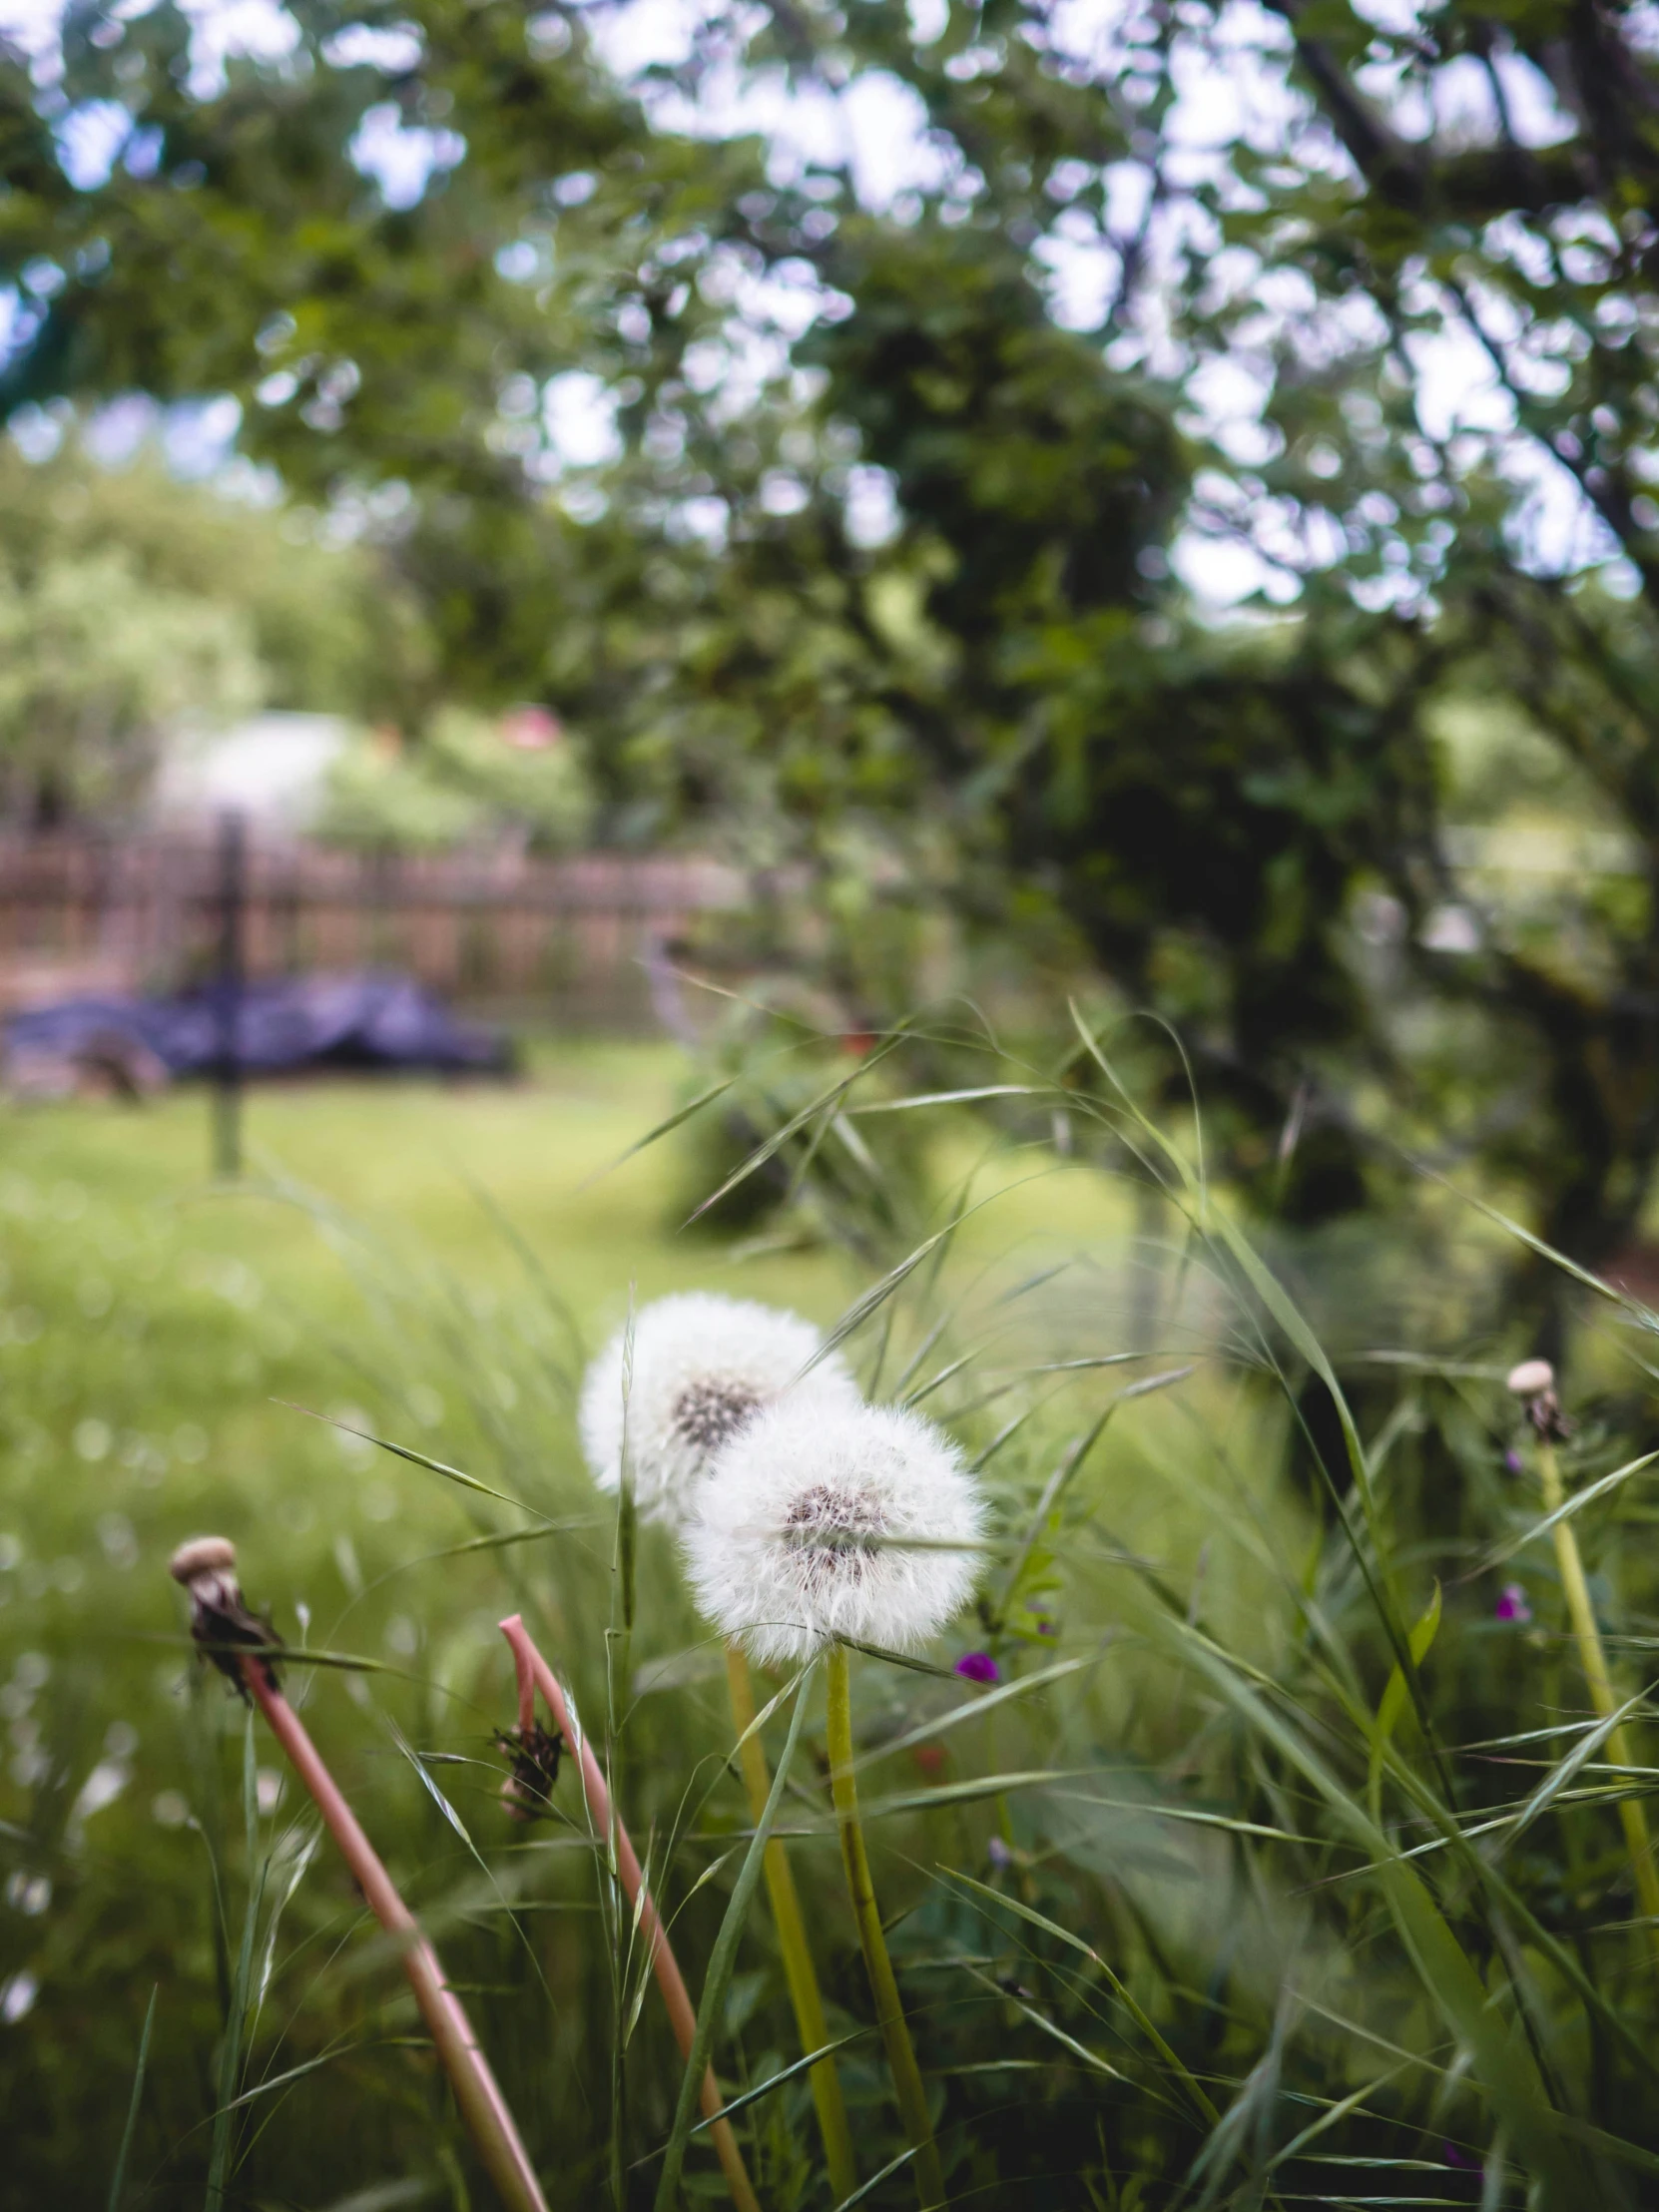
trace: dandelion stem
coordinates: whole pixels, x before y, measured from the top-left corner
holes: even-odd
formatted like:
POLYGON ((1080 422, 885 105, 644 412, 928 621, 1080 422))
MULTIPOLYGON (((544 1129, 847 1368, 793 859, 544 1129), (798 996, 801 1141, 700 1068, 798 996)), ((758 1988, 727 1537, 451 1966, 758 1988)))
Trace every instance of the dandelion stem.
POLYGON ((943 2175, 927 2109, 926 2097, 880 1922, 861 1828, 853 1772, 848 1665, 845 1646, 834 1642, 828 1654, 828 1749, 831 1771, 831 1786, 847 1883, 881 2032, 905 2131, 912 2149, 919 2202, 924 2212, 945 2203, 943 2175))
MULTIPOLYGON (((804 2052, 822 2049, 830 2041, 818 1980, 789 1859, 782 1842, 774 1838, 765 1846, 764 1871, 786 1976, 804 2052)), ((823 2141, 833 2201, 838 2204, 858 2186, 849 2127, 834 2060, 826 2056, 808 2070, 823 2141)), ((749 1665, 741 1646, 734 1642, 727 1647, 727 1673, 732 1713, 740 1742, 740 1758, 753 1817, 758 1824, 765 1814, 772 1783, 756 1722, 756 1711, 749 1665)))
MULTIPOLYGON (((689 2059, 696 2031, 696 2015, 666 1932, 624 1824, 614 1807, 606 1780, 588 1738, 575 1723, 558 1680, 515 1613, 498 1624, 514 1655, 521 1715, 533 1708, 528 1685, 539 1688, 554 1722, 577 1760, 592 1828, 614 1849, 617 1876, 650 1949, 652 1963, 683 2058, 689 2059)), ((730 2121, 712 2117, 722 2111, 723 2101, 712 2067, 706 2068, 700 2099, 731 2195, 740 2212, 761 2211, 730 2121)))
MULTIPOLYGON (((1552 1531, 1556 1558, 1582 1666, 1596 1713, 1604 1721, 1617 1710, 1619 1702, 1614 1690, 1573 1527, 1569 1520, 1557 1520, 1552 1531)), ((1623 1797, 1618 1806, 1639 1904, 1648 1923, 1647 1947, 1655 1970, 1659 1972, 1659 1878, 1644 1808, 1637 1798, 1623 1797)), ((1541 1435, 1536 1446, 1545 1513, 1556 1513, 1563 1502, 1563 1488, 1553 1440, 1541 1435)), ((1616 1767, 1629 1771, 1634 1763, 1626 1728, 1621 1724, 1610 1731, 1607 1741, 1608 1756, 1616 1767)))
POLYGON ((434 1949, 425 1938, 296 1714, 271 1679, 264 1658, 241 1659, 242 1677, 321 1816, 381 1927, 399 1940, 403 1965, 475 2146, 503 2202, 514 2212, 547 2212, 546 2202, 511 2114, 461 2004, 448 1985, 434 1949))

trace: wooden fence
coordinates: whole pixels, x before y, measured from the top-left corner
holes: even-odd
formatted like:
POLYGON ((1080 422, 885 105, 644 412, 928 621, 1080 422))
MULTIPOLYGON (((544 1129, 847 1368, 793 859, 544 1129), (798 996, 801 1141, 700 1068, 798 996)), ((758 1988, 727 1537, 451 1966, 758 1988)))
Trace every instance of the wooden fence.
MULTIPOLYGON (((251 978, 368 966, 400 968, 455 999, 536 1007, 562 1026, 631 1031, 653 1024, 653 966, 703 913, 741 906, 747 887, 739 872, 701 856, 589 854, 553 860, 511 855, 361 853, 249 838, 242 870, 240 930, 244 972, 251 978)), ((102 837, 81 834, 0 838, 0 1004, 18 1005, 69 992, 175 988, 210 973, 219 955, 227 909, 224 853, 213 837, 152 834, 102 837)))

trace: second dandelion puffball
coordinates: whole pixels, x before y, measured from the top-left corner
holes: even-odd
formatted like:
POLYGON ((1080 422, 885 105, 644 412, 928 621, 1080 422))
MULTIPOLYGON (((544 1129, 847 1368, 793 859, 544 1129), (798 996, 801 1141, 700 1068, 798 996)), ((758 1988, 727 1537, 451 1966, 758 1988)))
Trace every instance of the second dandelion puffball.
POLYGON ((640 1310, 633 1323, 631 1375, 628 1371, 629 1330, 620 1329, 586 1371, 578 1415, 584 1454, 598 1483, 612 1492, 620 1488, 625 1438, 640 1517, 678 1522, 683 1516, 693 1488, 720 1449, 756 1413, 785 1396, 837 1409, 862 1403, 855 1383, 837 1354, 828 1354, 803 1375, 822 1348, 821 1334, 811 1323, 788 1311, 708 1293, 684 1293, 658 1300, 640 1310))
POLYGON ((791 1397, 756 1415, 721 1449, 695 1493, 694 1510, 682 1533, 691 1577, 704 1614, 764 1664, 805 1659, 836 1639, 908 1650, 931 1640, 963 1604, 977 1580, 985 1508, 955 1445, 934 1425, 914 1412, 893 1408, 831 1406, 791 1397))

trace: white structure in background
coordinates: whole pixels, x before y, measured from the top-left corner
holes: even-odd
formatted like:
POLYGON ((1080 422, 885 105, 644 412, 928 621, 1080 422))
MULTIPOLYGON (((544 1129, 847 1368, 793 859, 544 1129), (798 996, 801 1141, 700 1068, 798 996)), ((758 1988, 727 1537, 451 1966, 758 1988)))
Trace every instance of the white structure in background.
POLYGON ((201 828, 231 809, 242 813, 255 830, 277 835, 301 835, 312 827, 323 806, 330 770, 351 736, 351 725, 342 717, 314 713, 265 712, 218 733, 180 730, 169 740, 157 772, 149 811, 156 827, 175 829, 201 828))

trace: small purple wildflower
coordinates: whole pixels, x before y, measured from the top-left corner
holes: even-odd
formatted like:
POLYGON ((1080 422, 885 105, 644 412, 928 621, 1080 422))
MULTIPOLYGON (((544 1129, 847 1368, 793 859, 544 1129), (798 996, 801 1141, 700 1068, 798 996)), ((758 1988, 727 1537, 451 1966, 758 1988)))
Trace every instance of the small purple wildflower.
POLYGON ((1527 1601, 1523 1587, 1517 1583, 1509 1583, 1504 1586, 1494 1608, 1494 1617, 1498 1622, 1515 1623, 1526 1623, 1532 1619, 1532 1611, 1527 1601))
POLYGON ((1456 2145, 1448 2141, 1442 2144, 1443 2155, 1448 2166, 1475 2171, 1479 2170, 1479 2161, 1464 2152, 1456 2145))
POLYGON ((983 1651, 971 1651, 963 1654, 956 1660, 953 1671, 956 1675, 972 1682, 991 1685, 1000 1679, 1000 1668, 992 1655, 983 1651))
POLYGON ((998 1870, 1006 1870, 1013 1862, 1013 1856, 1008 1846, 1000 1835, 992 1835, 988 1842, 987 1855, 991 1866, 998 1870))
POLYGON ((1505 1449, 1503 1462, 1507 1471, 1513 1475, 1520 1475, 1524 1470, 1524 1463, 1520 1453, 1513 1448, 1505 1449))

